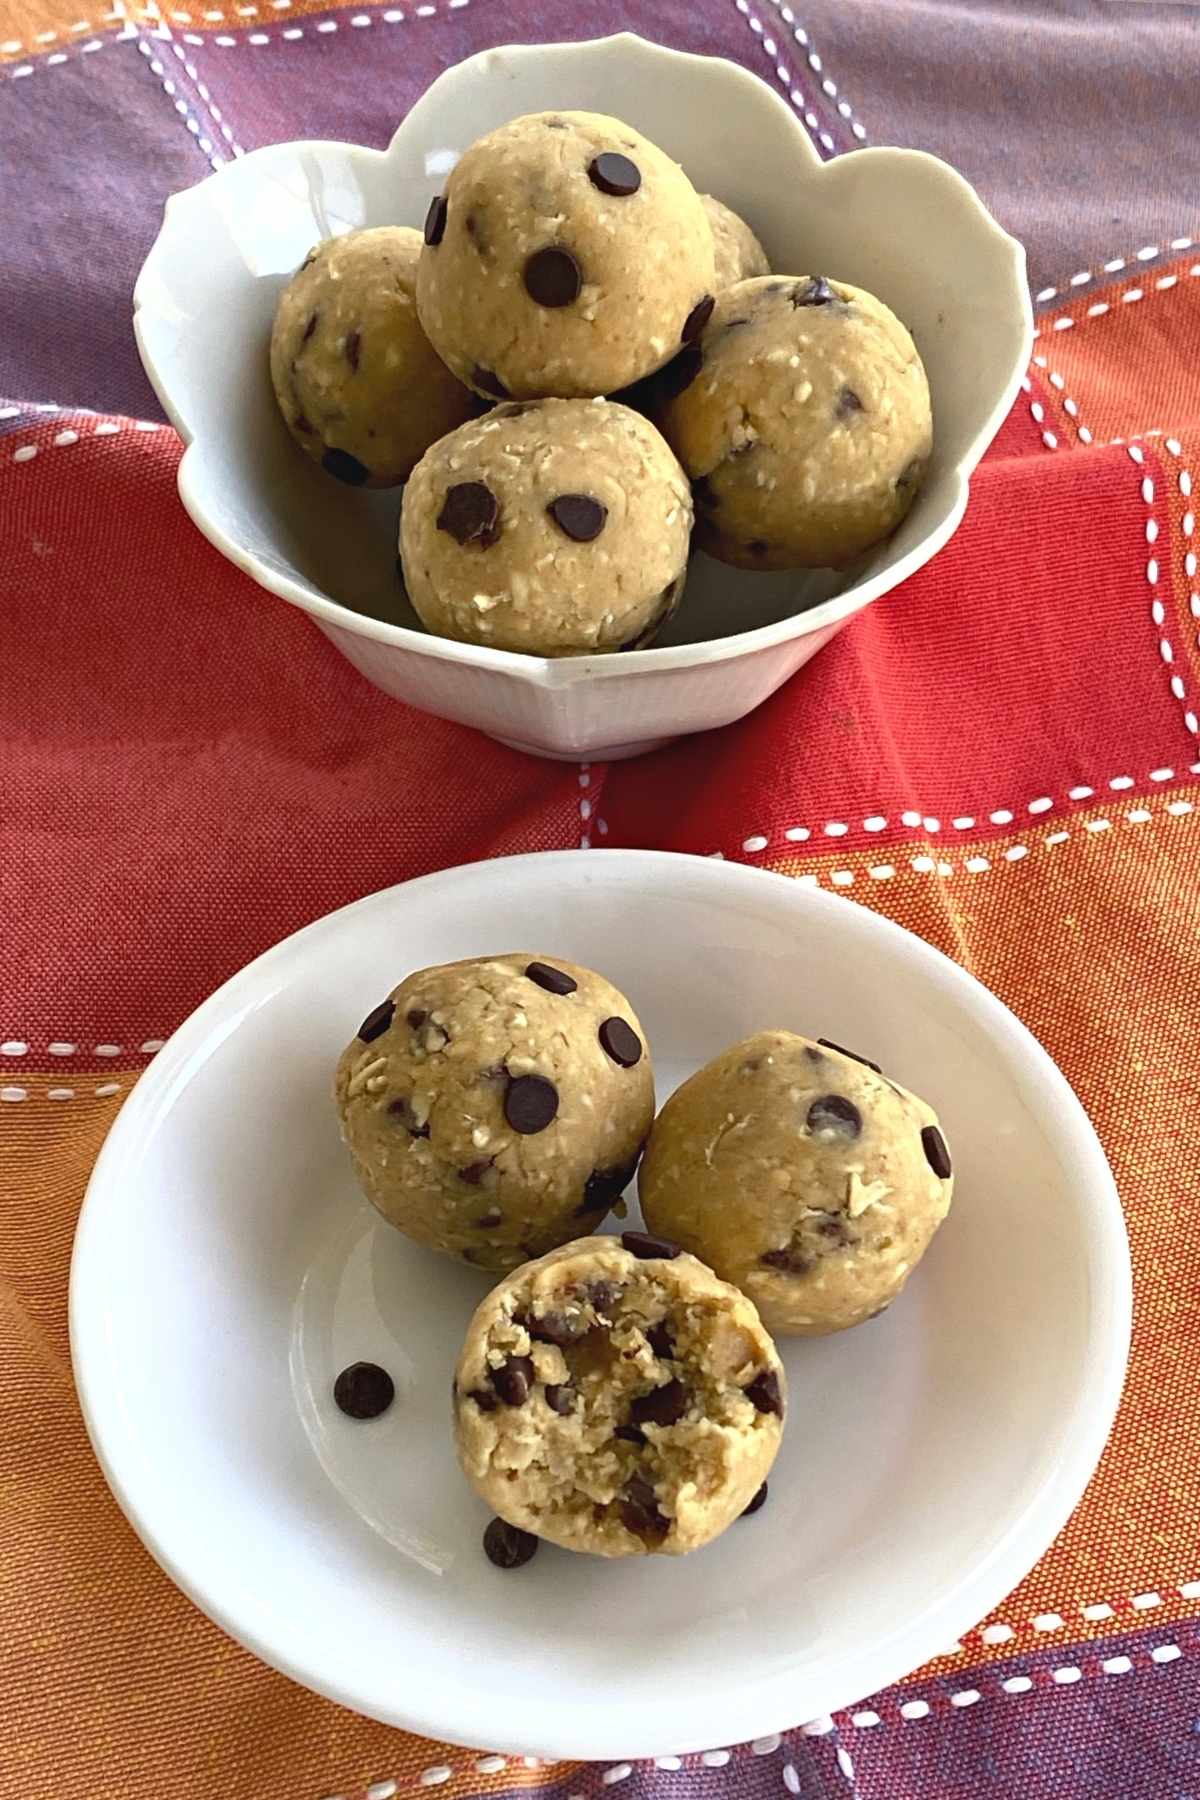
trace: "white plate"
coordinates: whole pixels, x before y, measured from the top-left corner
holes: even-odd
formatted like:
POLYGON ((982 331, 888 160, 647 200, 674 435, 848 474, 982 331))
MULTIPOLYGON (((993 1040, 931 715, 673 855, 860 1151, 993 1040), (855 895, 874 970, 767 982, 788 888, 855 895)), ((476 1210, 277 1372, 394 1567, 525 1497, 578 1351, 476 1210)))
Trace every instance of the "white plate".
POLYGON ((72 1355, 84 1413, 109 1484, 155 1557, 202 1609, 270 1664, 348 1706, 435 1737, 517 1753, 600 1759, 702 1748, 770 1732, 855 1701, 942 1650, 1009 1592, 1063 1525, 1096 1462, 1117 1405, 1129 1340, 1130 1276, 1122 1214, 1105 1160, 1081 1107, 1044 1051, 996 999, 931 947, 853 903, 768 874, 704 859, 614 850, 544 854, 458 868, 373 896, 310 926, 236 975, 178 1031, 135 1088, 100 1155, 80 1222, 71 1279, 72 1355), (790 1026, 858 1047, 938 1106, 956 1159, 954 1210, 899 1305, 848 1336, 784 1345, 793 1399, 768 1507, 693 1558, 599 1562, 547 1548, 520 1573, 497 1572, 479 1550, 486 1512, 457 1472, 449 1438, 449 1380, 463 1329, 486 1280, 407 1243, 357 1197, 329 1098, 332 1063, 364 1013, 410 968, 509 947, 545 951, 600 968, 631 996, 653 1045, 661 1095, 719 1049, 758 1026, 790 1026), (357 1357, 379 1360, 396 1376, 397 1402, 381 1420, 357 1425, 335 1411, 328 1392, 337 1370, 357 1357))

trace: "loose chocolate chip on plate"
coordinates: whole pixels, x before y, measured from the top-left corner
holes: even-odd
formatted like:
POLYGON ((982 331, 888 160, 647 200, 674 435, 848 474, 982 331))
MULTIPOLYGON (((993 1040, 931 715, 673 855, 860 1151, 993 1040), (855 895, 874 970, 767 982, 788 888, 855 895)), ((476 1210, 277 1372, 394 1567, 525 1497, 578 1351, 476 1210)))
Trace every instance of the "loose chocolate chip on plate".
POLYGON ((877 1073, 882 1073, 880 1066, 870 1059, 846 1048, 831 1040, 821 1038, 817 1041, 822 1048, 834 1051, 869 1068, 877 1073))
POLYGON ((777 1372, 772 1369, 762 1371, 744 1390, 746 1396, 760 1413, 783 1417, 783 1399, 777 1372))
POLYGON ((535 252, 527 259, 523 273, 524 285, 531 299, 543 307, 557 308, 570 304, 578 297, 582 284, 581 270, 573 255, 562 246, 548 246, 535 252))
POLYGON ((518 1528, 499 1518, 493 1518, 484 1533, 483 1546, 489 1561, 499 1568, 508 1570, 520 1567, 529 1562, 537 1552, 538 1540, 534 1535, 518 1528))
POLYGON ((596 1170, 589 1176, 585 1185, 584 1197, 576 1216, 610 1207, 621 1196, 636 1171, 638 1159, 635 1155, 629 1162, 611 1170, 596 1170))
POLYGON ((467 1398, 475 1402, 481 1412, 488 1413, 494 1412, 497 1408, 498 1402, 494 1394, 485 1389, 476 1389, 468 1393, 467 1398))
POLYGON ((827 1094, 814 1100, 807 1111, 806 1122, 809 1131, 815 1134, 839 1136, 852 1140, 858 1138, 862 1129, 862 1116, 856 1105, 845 1097, 835 1094, 827 1094))
POLYGON ((679 396, 690 386, 700 372, 703 365, 703 353, 699 344, 691 344, 679 352, 662 371, 660 377, 661 387, 664 398, 671 399, 679 396))
POLYGON ((824 277, 818 276, 798 285, 792 290, 792 304, 794 308, 829 304, 836 299, 836 295, 824 277))
POLYGON ((665 1360, 673 1358, 675 1351, 675 1344, 671 1328, 668 1320, 664 1319, 646 1329, 646 1337, 651 1349, 658 1358, 665 1360))
POLYGON ((381 1036, 389 1027, 394 1016, 395 1002, 389 998, 373 1009, 361 1023, 357 1035, 362 1042, 369 1043, 381 1036))
POLYGON ((322 458, 322 466, 326 471, 347 485, 360 486, 368 479, 370 471, 364 464, 351 454, 339 448, 331 448, 326 450, 322 458))
POLYGON ((318 312, 314 311, 310 316, 307 322, 302 338, 302 343, 308 342, 315 330, 318 320, 318 312))
POLYGON ((474 365, 471 382, 474 387, 495 398, 504 400, 509 398, 509 391, 497 375, 492 371, 479 365, 474 365))
POLYGON ((623 1233, 620 1240, 623 1248, 640 1260, 675 1260, 681 1253, 680 1246, 669 1241, 643 1232, 631 1230, 623 1233))
POLYGON ((646 1434, 640 1427, 630 1424, 617 1426, 614 1431, 614 1435, 617 1439, 643 1447, 648 1441, 646 1434))
POLYGON ((593 185, 605 194, 616 197, 628 197, 639 189, 641 182, 641 174, 637 165, 630 159, 618 153, 607 152, 597 155, 588 166, 588 176, 593 185))
POLYGON ((635 1066, 640 1060, 643 1052, 642 1043, 628 1023, 620 1017, 614 1016, 603 1021, 598 1030, 599 1041, 606 1054, 621 1067, 628 1068, 635 1066))
POLYGON ((927 1126, 922 1129, 921 1138, 926 1158, 932 1170, 939 1179, 949 1179, 952 1173, 952 1163, 948 1147, 939 1129, 935 1126, 927 1126))
POLYGON ((551 1410, 559 1416, 569 1416, 575 1409, 578 1399, 577 1391, 569 1382, 559 1384, 547 1384, 544 1390, 547 1403, 551 1410))
POLYGON ((535 1075, 523 1075, 510 1081, 504 1100, 505 1118, 512 1129, 523 1135, 536 1134, 549 1126, 557 1114, 559 1103, 558 1091, 550 1081, 535 1075))
POLYGON ((545 509, 566 536, 575 542, 590 542, 598 536, 604 527, 607 517, 607 507, 591 496, 580 494, 565 494, 557 496, 545 509))
POLYGON ((448 532, 461 546, 475 541, 482 548, 489 548, 499 537, 499 500, 483 482, 471 481, 455 484, 447 490, 437 521, 437 529, 448 532))
POLYGON ((564 996, 576 991, 578 984, 570 975, 543 962, 535 961, 528 964, 524 971, 525 976, 546 991, 557 996, 564 996))
POLYGON ((645 1540, 661 1541, 669 1531, 670 1521, 662 1515, 658 1508, 655 1492, 651 1484, 642 1477, 635 1475, 626 1486, 620 1498, 619 1509, 622 1522, 631 1533, 645 1540))
POLYGON ((751 1516, 762 1508, 768 1498, 768 1483, 764 1481, 740 1516, 744 1518, 751 1516))
POLYGON ((357 372, 359 367, 361 344, 361 333, 356 330, 347 334, 344 344, 344 351, 347 359, 353 371, 357 372))
POLYGON ((681 1380, 673 1379, 667 1383, 633 1399, 629 1413, 630 1423, 641 1426, 654 1424, 666 1427, 677 1423, 688 1409, 689 1393, 681 1380))
POLYGON ((388 1372, 376 1364, 364 1361, 351 1364, 337 1376, 333 1390, 335 1403, 343 1413, 353 1418, 363 1420, 374 1418, 386 1411, 394 1399, 394 1383, 388 1372))
POLYGON ((848 385, 842 385, 835 407, 835 416, 839 419, 845 419, 866 409, 859 395, 848 385))
POLYGON ((511 1406, 521 1406, 527 1400, 535 1379, 534 1365, 529 1357, 512 1355, 508 1357, 504 1364, 490 1372, 490 1378, 497 1395, 504 1404, 511 1406))
POLYGON ((424 243, 431 247, 436 247, 442 241, 447 220, 448 205, 444 197, 439 195, 431 199, 424 225, 424 243))
POLYGON ((688 314, 681 332, 681 342, 685 345, 693 344, 700 336, 712 313, 715 303, 715 296, 706 293, 688 314))

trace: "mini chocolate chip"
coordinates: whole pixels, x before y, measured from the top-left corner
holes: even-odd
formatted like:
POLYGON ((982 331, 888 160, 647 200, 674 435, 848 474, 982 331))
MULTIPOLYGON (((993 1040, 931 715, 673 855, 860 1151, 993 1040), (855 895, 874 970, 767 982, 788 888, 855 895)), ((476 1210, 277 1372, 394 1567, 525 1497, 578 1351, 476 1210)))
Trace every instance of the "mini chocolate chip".
POLYGON ((561 119, 550 119, 545 121, 546 129, 563 130, 568 129, 567 122, 561 119))
POLYGON ((816 1228, 818 1235, 831 1240, 840 1246, 852 1241, 845 1221, 839 1214, 828 1214, 817 1223, 816 1228))
POLYGON ((524 1323, 531 1339, 564 1348, 578 1342, 590 1328, 583 1313, 566 1313, 556 1310, 551 1310, 540 1316, 526 1316, 524 1323))
POLYGON ((769 549, 768 543, 762 540, 751 540, 747 547, 750 553, 757 556, 765 555, 769 549))
POLYGON ((768 1484, 765 1480, 745 1508, 740 1516, 744 1518, 751 1516, 760 1510, 766 1502, 768 1495, 768 1484))
POLYGON ((911 460, 896 478, 894 485, 898 488, 903 489, 916 484, 919 480, 923 471, 924 465, 920 459, 911 460))
POLYGON ((377 1006, 369 1013, 360 1026, 357 1034, 360 1040, 366 1043, 372 1042, 385 1032, 392 1022, 395 1010, 395 1002, 390 998, 377 1006))
POLYGON ((606 1280, 600 1280, 592 1283, 588 1291, 588 1296, 597 1314, 611 1315, 616 1302, 621 1296, 622 1290, 619 1284, 606 1280))
POLYGON ((483 1546, 489 1561, 498 1568, 509 1570, 523 1566, 529 1562, 537 1552, 538 1540, 535 1536, 497 1517, 492 1519, 485 1531, 483 1538, 483 1546))
POLYGON ((347 359, 353 371, 357 372, 359 367, 361 344, 361 333, 356 330, 347 334, 344 344, 344 351, 347 359))
POLYGON ((655 1355, 662 1360, 672 1359, 675 1351, 674 1339, 669 1321, 665 1318, 647 1329, 646 1334, 647 1341, 655 1355))
POLYGON ((295 429, 306 435, 312 435, 313 427, 303 412, 298 412, 295 417, 294 422, 295 429))
POLYGON ((297 273, 301 272, 309 267, 317 258, 319 247, 314 246, 306 255, 297 273))
POLYGON ((535 1379, 534 1364, 528 1356, 511 1355, 499 1368, 491 1370, 490 1379, 499 1399, 508 1406, 521 1406, 527 1400, 535 1379))
POLYGON ((815 1259, 807 1256, 795 1246, 790 1245, 763 1253, 759 1259, 760 1265, 794 1275, 803 1275, 809 1273, 815 1266, 815 1259))
POLYGON ((504 1104, 505 1117, 512 1129, 523 1135, 536 1134, 550 1125, 558 1112, 559 1096, 554 1084, 542 1077, 534 1075, 524 1075, 511 1080, 505 1095, 504 1104))
POLYGON ((599 1041, 606 1054, 621 1067, 631 1068, 639 1062, 643 1053, 642 1043, 630 1025, 622 1018, 615 1016, 602 1021, 598 1031, 599 1041))
POLYGON ((688 314, 681 332, 681 343, 689 345, 695 342, 701 335, 712 313, 715 303, 715 296, 706 293, 688 314))
POLYGON ((424 243, 432 248, 438 246, 443 238, 447 220, 448 206, 444 196, 438 195, 431 200, 424 224, 424 243))
POLYGON ((792 291, 792 304, 794 308, 823 305, 833 302, 837 297, 823 276, 817 276, 795 286, 792 291))
POLYGON ((629 1414, 630 1422, 640 1426, 654 1424, 666 1427, 677 1423, 684 1415, 687 1410, 689 1399, 688 1391, 681 1380, 673 1379, 667 1383, 643 1395, 637 1397, 632 1401, 629 1414))
POLYGON ((388 1372, 375 1363, 363 1361, 351 1364, 337 1376, 333 1391, 335 1403, 342 1412, 352 1418, 363 1420, 377 1417, 387 1410, 395 1397, 394 1383, 388 1372))
POLYGON ((578 1398, 577 1390, 569 1382, 559 1384, 547 1384, 544 1390, 546 1401, 552 1411, 559 1416, 569 1416, 575 1409, 578 1398))
POLYGON ((862 1115, 853 1102, 838 1094, 827 1094, 813 1101, 808 1110, 806 1124, 809 1131, 815 1134, 831 1134, 853 1140, 858 1138, 862 1129, 862 1115))
POLYGON ((664 398, 672 399, 682 394, 698 376, 703 365, 703 353, 699 344, 693 344, 680 351, 662 371, 660 376, 661 388, 664 398))
POLYGON ((406 1011, 406 1021, 410 1028, 415 1031, 425 1024, 429 1014, 425 1009, 413 1008, 406 1011))
POLYGON ((646 1434, 641 1428, 635 1425, 620 1425, 615 1428, 613 1435, 619 1440, 632 1443, 639 1446, 644 1446, 648 1441, 646 1434))
POLYGON ((314 311, 310 316, 307 322, 302 338, 301 342, 306 343, 310 340, 315 330, 318 320, 318 312, 314 311))
POLYGON ((446 492, 437 521, 437 528, 447 532, 462 546, 474 541, 486 549, 495 543, 499 535, 499 500, 483 482, 471 481, 454 484, 446 492))
POLYGON ((479 365, 475 365, 472 372, 471 383, 474 387, 495 398, 505 400, 509 398, 509 391, 497 375, 492 371, 479 365))
POLYGON ((504 1215, 500 1208, 492 1206, 474 1222, 478 1229, 493 1229, 502 1223, 504 1215))
POLYGON ((625 1487, 619 1501, 619 1511, 622 1522, 631 1533, 645 1540, 661 1541, 670 1529, 670 1521, 662 1515, 658 1508, 656 1495, 652 1485, 641 1476, 635 1475, 625 1487))
POLYGON ((576 542, 589 542, 595 539, 603 529, 607 518, 607 507, 590 496, 581 494, 565 494, 557 496, 545 509, 566 536, 576 542))
POLYGON ((876 1073, 882 1074, 881 1066, 868 1058, 848 1049, 834 1041, 821 1038, 817 1042, 822 1048, 834 1051, 869 1068, 876 1073))
POLYGON ((525 976, 546 991, 557 996, 565 996, 575 991, 578 985, 574 978, 564 972, 540 961, 533 961, 524 970, 525 976))
POLYGON ((709 508, 715 508, 718 504, 718 498, 712 486, 709 476, 705 475, 697 478, 691 483, 693 498, 696 504, 709 508))
POLYGON ((477 1389, 469 1392, 466 1397, 475 1402, 481 1412, 488 1413, 494 1412, 497 1408, 498 1402, 494 1394, 485 1389, 477 1389))
POLYGON ((939 1129, 935 1126, 927 1126, 922 1129, 921 1139, 926 1158, 932 1170, 939 1179, 949 1179, 952 1173, 952 1163, 947 1144, 939 1129))
POLYGON ((472 1186, 479 1186, 486 1172, 492 1167, 493 1159, 488 1158, 463 1167, 458 1170, 458 1178, 466 1184, 472 1186))
POLYGON ((339 448, 331 448, 326 450, 322 458, 322 467, 329 473, 347 485, 360 486, 368 479, 370 471, 364 464, 351 454, 339 448))
POLYGON ((675 1260, 681 1253, 680 1246, 669 1241, 644 1232, 630 1230, 623 1233, 620 1241, 625 1250, 640 1260, 675 1260))
POLYGON ((740 316, 735 318, 725 321, 721 328, 722 335, 738 328, 743 327, 750 323, 749 317, 744 316, 740 316))
POLYGON ((616 197, 628 197, 639 189, 641 182, 641 173, 637 165, 630 159, 618 153, 608 152, 597 155, 588 166, 588 176, 593 185, 605 194, 616 197))
POLYGON ((892 1301, 887 1301, 867 1315, 865 1322, 868 1322, 880 1316, 888 1310, 892 1301))
POLYGON ((633 1159, 617 1168, 608 1170, 596 1170, 588 1177, 585 1187, 583 1200, 577 1211, 576 1216, 610 1207, 622 1194, 636 1172, 638 1158, 635 1154, 633 1159))
POLYGON ((421 1124, 416 1123, 410 1099, 402 1096, 393 1099, 388 1106, 388 1113, 396 1116, 403 1122, 411 1136, 415 1138, 428 1139, 430 1135, 430 1125, 428 1120, 421 1124))
POLYGON ((525 262, 523 279, 527 294, 538 304, 547 308, 558 308, 570 304, 578 297, 582 284, 582 275, 578 264, 571 252, 560 246, 548 246, 533 253, 525 262))
POLYGON ((744 1389, 746 1396, 760 1413, 783 1417, 783 1400, 778 1374, 774 1369, 762 1370, 744 1389))
POLYGON ((835 417, 843 420, 857 413, 865 410, 863 402, 857 392, 847 385, 842 385, 835 407, 835 417))

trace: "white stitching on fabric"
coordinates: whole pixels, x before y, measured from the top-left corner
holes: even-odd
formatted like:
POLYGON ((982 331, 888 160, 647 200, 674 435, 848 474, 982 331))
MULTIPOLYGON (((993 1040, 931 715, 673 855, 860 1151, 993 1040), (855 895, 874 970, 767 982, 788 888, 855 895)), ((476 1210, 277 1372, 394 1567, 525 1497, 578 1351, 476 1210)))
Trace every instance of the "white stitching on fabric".
POLYGON ((590 823, 593 812, 593 804, 588 792, 591 784, 590 762, 581 762, 579 767, 578 782, 582 792, 578 803, 581 826, 580 849, 587 849, 591 848, 591 836, 590 823))
MULTIPOLYGON (((1184 726, 1194 738, 1200 738, 1200 721, 1194 708, 1187 704, 1187 690, 1184 677, 1175 666, 1175 652, 1168 630, 1165 605, 1159 590, 1162 569, 1155 549, 1161 534, 1160 524, 1154 510, 1156 498, 1155 485, 1150 473, 1142 473, 1139 492, 1148 512, 1144 529, 1148 552, 1144 573, 1152 593, 1151 620, 1159 634, 1158 644, 1160 659, 1172 672, 1169 679, 1172 696, 1181 706, 1184 726)), ((1190 546, 1194 530, 1194 516, 1189 509, 1180 521, 1184 545, 1183 568, 1189 587, 1189 607, 1193 618, 1200 618, 1200 595, 1194 589, 1198 560, 1190 546)), ((1182 460, 1182 447, 1177 438, 1162 439, 1162 448, 1179 464, 1182 460)), ((1136 442, 1126 445, 1126 453, 1138 469, 1145 469, 1145 454, 1136 442)), ((1183 497, 1191 495, 1191 473, 1183 466, 1176 479, 1183 497)))
MULTIPOLYGON (((306 27, 292 26, 276 31, 255 30, 240 38, 226 33, 203 35, 193 32, 182 32, 182 41, 191 46, 204 47, 211 45, 224 49, 235 48, 242 44, 260 48, 281 41, 294 42, 314 33, 321 35, 334 35, 343 27, 364 28, 379 24, 391 25, 404 23, 409 19, 428 19, 447 12, 461 10, 470 4, 470 0, 442 0, 442 5, 424 4, 412 6, 408 12, 399 8, 391 8, 376 14, 357 14, 340 20, 324 19, 309 23, 306 27)), ((205 22, 217 22, 226 15, 210 11, 200 15, 205 22)), ((173 11, 170 16, 179 23, 184 22, 181 14, 173 11)))
POLYGON ((791 7, 778 0, 768 0, 770 4, 778 11, 783 22, 790 30, 795 41, 803 52, 810 67, 821 79, 821 91, 836 103, 838 114, 848 125, 855 139, 861 143, 867 142, 867 133, 855 116, 852 108, 837 86, 828 75, 807 30, 797 22, 791 7))
MULTIPOLYGON (((1100 302, 1088 308, 1087 319, 1101 317, 1113 310, 1114 304, 1132 304, 1148 296, 1145 289, 1138 287, 1131 287, 1121 291, 1113 302, 1100 302)), ((1078 322, 1072 317, 1064 314, 1050 320, 1046 329, 1057 332, 1073 329, 1078 322)), ((1161 293, 1171 291, 1177 284, 1177 280, 1167 280, 1154 283, 1154 291, 1161 293)), ((1200 278, 1200 263, 1195 263, 1185 272, 1189 278, 1200 278)), ((1032 333, 1035 341, 1043 337, 1043 330, 1041 326, 1032 333)))
POLYGON ((185 99, 177 93, 176 83, 167 73, 150 42, 139 36, 137 40, 137 50, 147 59, 150 74, 155 77, 175 110, 180 116, 188 133, 196 139, 198 147, 214 171, 224 167, 225 159, 215 148, 211 140, 204 135, 200 124, 185 99))
POLYGON ((1172 252, 1182 253, 1192 248, 1195 241, 1186 235, 1169 240, 1164 246, 1149 245, 1127 255, 1109 259, 1098 269, 1080 270, 1056 286, 1052 285, 1039 290, 1035 297, 1036 304, 1046 304, 1072 290, 1077 290, 1108 275, 1120 273, 1131 264, 1148 262, 1172 252))
MULTIPOLYGON (((802 119, 810 134, 829 155, 835 153, 836 145, 831 135, 821 127, 819 118, 785 62, 780 57, 779 49, 773 38, 765 34, 764 22, 752 11, 749 0, 734 0, 735 9, 744 17, 751 32, 760 40, 764 53, 771 62, 777 79, 795 110, 802 119)), ((818 57, 817 70, 821 66, 818 57)))

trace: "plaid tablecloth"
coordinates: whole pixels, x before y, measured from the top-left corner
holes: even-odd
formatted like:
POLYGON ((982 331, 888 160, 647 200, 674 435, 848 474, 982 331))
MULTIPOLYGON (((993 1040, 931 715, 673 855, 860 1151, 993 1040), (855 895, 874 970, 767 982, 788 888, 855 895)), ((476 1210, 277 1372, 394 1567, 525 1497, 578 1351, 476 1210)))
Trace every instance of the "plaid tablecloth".
POLYGON ((1189 6, 961 6, 863 0, 448 0, 331 9, 303 0, 26 0, 0 6, 0 743, 0 1482, 0 1795, 143 1800, 378 1800, 427 1788, 596 1800, 612 1786, 666 1800, 789 1794, 808 1800, 980 1800, 1010 1796, 1174 1800, 1200 1794, 1200 1460, 1197 997, 1200 992, 1200 620, 1192 474, 1200 454, 1200 272, 1183 172, 1194 165, 1196 14, 1189 6), (648 845, 748 859, 888 913, 959 958, 1021 1014, 1061 1063, 1103 1135, 1128 1212, 1137 1312, 1128 1388, 1111 1443, 1084 1501, 1050 1553, 996 1614, 899 1687, 765 1741, 634 1767, 535 1767, 413 1739, 312 1698, 226 1640, 158 1572, 118 1513, 90 1456, 70 1381, 65 1298, 70 1239, 87 1172, 125 1092, 187 1010, 257 951, 330 907, 405 877, 473 857, 562 845, 648 845), (865 140, 912 142, 951 155, 1029 247, 1041 324, 1026 387, 976 480, 966 524, 933 566, 862 616, 753 718, 633 764, 571 767, 536 762, 378 696, 300 615, 239 578, 192 530, 173 492, 179 450, 138 368, 129 326, 129 291, 167 195, 256 144, 296 135, 380 143, 437 71, 489 43, 595 35, 625 24, 680 47, 735 57, 786 94, 825 155, 851 153, 865 140))

